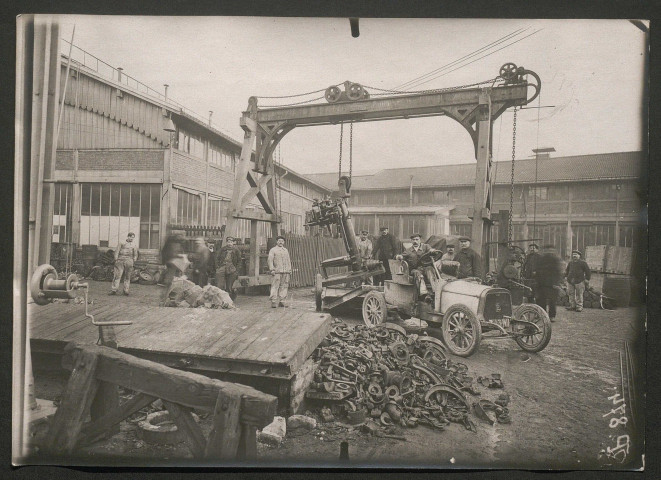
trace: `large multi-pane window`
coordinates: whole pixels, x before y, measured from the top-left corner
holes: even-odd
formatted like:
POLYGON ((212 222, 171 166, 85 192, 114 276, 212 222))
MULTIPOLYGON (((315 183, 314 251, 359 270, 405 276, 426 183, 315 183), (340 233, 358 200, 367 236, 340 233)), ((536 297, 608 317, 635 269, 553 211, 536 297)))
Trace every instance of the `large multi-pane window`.
POLYGON ((369 235, 377 235, 378 233, 376 226, 376 220, 374 215, 352 215, 353 219, 355 234, 359 234, 361 230, 367 230, 369 235))
POLYGON ((71 234, 73 197, 71 184, 54 184, 53 224, 52 241, 55 242, 67 243, 72 242, 71 234))
POLYGON ((157 249, 160 245, 160 216, 161 184, 116 184, 82 183, 81 188, 80 244, 92 244, 103 246, 115 247, 126 238, 128 232, 135 232, 138 248, 145 249, 157 249))
POLYGON ((212 226, 221 226, 226 223, 227 215, 227 210, 229 207, 230 202, 226 200, 209 198, 208 202, 207 213, 207 225, 212 226))
POLYGON ((235 161, 234 154, 230 152, 225 151, 221 148, 210 144, 209 153, 209 161, 211 164, 233 172, 235 169, 235 161))
POLYGON ((427 225, 427 221, 428 217, 424 215, 403 215, 403 224, 404 232, 402 232, 402 237, 408 237, 413 234, 416 233, 420 234, 423 241, 428 237, 427 225))
POLYGON ((177 200, 177 207, 174 222, 180 225, 200 225, 202 217, 202 199, 201 194, 190 193, 190 192, 180 189, 175 189, 177 200))
POLYGON ((198 158, 204 158, 204 144, 203 139, 199 136, 192 134, 185 130, 180 129, 178 132, 178 136, 177 149, 184 152, 188 153, 198 158))

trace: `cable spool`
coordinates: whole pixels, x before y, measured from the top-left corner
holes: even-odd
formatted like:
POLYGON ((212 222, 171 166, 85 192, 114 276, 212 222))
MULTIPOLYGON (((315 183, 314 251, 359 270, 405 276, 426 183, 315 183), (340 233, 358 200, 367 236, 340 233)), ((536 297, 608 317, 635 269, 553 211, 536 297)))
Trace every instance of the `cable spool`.
POLYGON ((31 278, 30 285, 30 292, 34 302, 40 305, 45 305, 51 302, 55 298, 63 298, 67 299, 76 297, 75 290, 79 287, 77 275, 71 274, 64 280, 58 280, 58 274, 54 267, 48 264, 44 264, 37 267, 31 278))

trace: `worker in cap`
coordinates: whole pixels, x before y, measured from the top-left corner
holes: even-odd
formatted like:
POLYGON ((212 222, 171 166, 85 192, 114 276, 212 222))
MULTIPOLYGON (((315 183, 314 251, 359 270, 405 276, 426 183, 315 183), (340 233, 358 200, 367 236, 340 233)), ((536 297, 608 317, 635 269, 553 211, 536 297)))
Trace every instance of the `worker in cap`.
POLYGON ((268 258, 268 264, 270 272, 273 276, 270 292, 271 307, 274 308, 287 306, 284 302, 287 296, 290 277, 292 269, 290 256, 288 250, 284 247, 285 241, 285 237, 278 234, 276 245, 269 251, 268 258))
MULTIPOLYGON (((368 237, 368 231, 364 229, 360 231, 360 235, 357 244, 358 252, 363 266, 372 258, 373 248, 372 241, 368 237)), ((366 280, 366 284, 372 285, 373 281, 372 277, 368 277, 366 280)))
POLYGON ((560 258, 555 252, 555 245, 544 245, 544 250, 537 262, 534 276, 536 285, 535 300, 540 307, 547 311, 551 321, 555 321, 556 314, 557 292, 556 286, 560 284, 562 280, 562 263, 560 258))
POLYGON ((227 292, 233 301, 236 299, 236 291, 233 285, 237 279, 241 262, 241 252, 235 244, 235 238, 228 235, 225 239, 225 243, 216 255, 216 278, 217 286, 227 292))
POLYGON ((582 253, 577 250, 572 250, 572 258, 567 265, 565 272, 565 276, 567 281, 567 290, 570 304, 566 309, 579 312, 583 310, 583 297, 585 289, 589 288, 589 281, 591 277, 591 273, 588 264, 582 258, 582 253))
POLYGON ((398 240, 391 234, 390 234, 387 226, 383 226, 380 228, 381 234, 374 244, 373 257, 382 262, 386 273, 375 278, 375 283, 380 286, 386 280, 391 280, 392 278, 390 267, 389 260, 394 259, 396 255, 400 252, 400 248, 398 240))
POLYGON ((535 278, 538 260, 542 256, 538 252, 539 248, 536 243, 531 243, 528 248, 528 252, 524 261, 522 268, 522 274, 524 283, 531 288, 532 292, 530 301, 534 302, 536 289, 535 278))
POLYGON ((471 238, 467 236, 459 236, 460 250, 455 254, 454 261, 460 262, 457 273, 457 278, 477 278, 482 279, 483 273, 482 259, 477 252, 470 248, 471 244, 471 238))
POLYGON ((193 269, 191 276, 191 280, 200 287, 205 287, 208 283, 208 273, 209 261, 211 254, 203 237, 199 237, 195 239, 195 245, 193 253, 189 254, 193 269))
POLYGON ((434 267, 422 265, 420 259, 423 255, 437 251, 427 244, 421 242, 421 235, 418 233, 414 233, 409 237, 412 241, 412 245, 401 254, 396 256, 396 260, 404 260, 408 263, 410 274, 414 276, 419 293, 421 297, 428 294, 428 290, 426 286, 424 276, 426 275, 431 285, 433 276, 433 272, 427 270, 434 267))
POLYGON ((113 270, 113 278, 109 295, 116 295, 120 283, 123 278, 123 294, 129 296, 129 291, 131 278, 133 271, 134 263, 138 257, 138 249, 133 242, 135 235, 133 232, 128 232, 125 243, 120 243, 114 253, 115 259, 113 270))

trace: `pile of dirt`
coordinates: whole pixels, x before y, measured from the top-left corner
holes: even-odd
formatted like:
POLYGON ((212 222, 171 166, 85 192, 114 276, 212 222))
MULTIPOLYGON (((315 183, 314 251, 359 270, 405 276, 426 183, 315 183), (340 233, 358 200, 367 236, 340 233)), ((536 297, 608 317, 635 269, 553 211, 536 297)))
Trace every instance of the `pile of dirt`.
POLYGON ((168 293, 168 300, 165 306, 178 307, 190 307, 195 308, 199 307, 212 308, 231 309, 236 308, 229 294, 223 290, 212 285, 207 285, 202 288, 184 277, 174 278, 171 288, 168 293))

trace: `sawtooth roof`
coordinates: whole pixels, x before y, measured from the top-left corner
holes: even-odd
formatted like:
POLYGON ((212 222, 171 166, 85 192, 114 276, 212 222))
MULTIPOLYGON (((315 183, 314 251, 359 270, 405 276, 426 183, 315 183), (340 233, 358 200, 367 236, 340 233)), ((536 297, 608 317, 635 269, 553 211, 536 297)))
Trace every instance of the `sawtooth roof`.
MULTIPOLYGON (((515 160, 515 183, 534 183, 536 163, 537 163, 537 183, 548 183, 580 181, 638 178, 643 172, 645 157, 641 151, 611 153, 560 157, 541 158, 536 162, 535 158, 515 160)), ((386 169, 380 171, 372 175, 353 175, 352 180, 352 190, 409 188, 412 174, 414 188, 475 186, 475 163, 462 164, 386 169)), ((511 161, 494 162, 495 184, 510 184, 511 161)), ((333 190, 337 189, 338 173, 306 174, 310 179, 333 190)))

